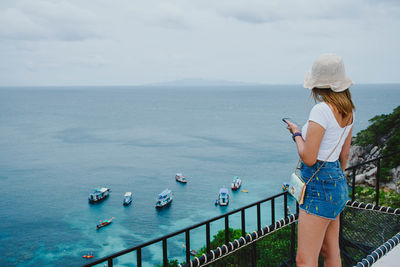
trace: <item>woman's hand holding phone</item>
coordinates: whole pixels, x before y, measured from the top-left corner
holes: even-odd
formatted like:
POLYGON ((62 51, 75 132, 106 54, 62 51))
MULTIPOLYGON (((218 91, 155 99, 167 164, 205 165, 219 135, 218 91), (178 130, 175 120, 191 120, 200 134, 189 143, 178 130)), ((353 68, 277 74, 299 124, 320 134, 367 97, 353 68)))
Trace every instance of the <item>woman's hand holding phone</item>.
POLYGON ((295 123, 292 122, 290 118, 282 118, 282 121, 286 123, 288 125, 287 128, 290 132, 292 134, 297 132, 301 132, 300 131, 298 127, 295 123))

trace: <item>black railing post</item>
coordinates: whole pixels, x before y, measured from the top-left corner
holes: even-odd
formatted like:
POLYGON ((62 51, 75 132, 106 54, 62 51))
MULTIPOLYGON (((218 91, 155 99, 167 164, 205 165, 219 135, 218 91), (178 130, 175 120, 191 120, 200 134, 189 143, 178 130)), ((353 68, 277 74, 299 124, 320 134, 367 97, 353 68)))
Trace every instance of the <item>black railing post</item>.
POLYGON ((260 231, 261 229, 261 212, 260 203, 258 203, 257 206, 257 230, 260 231))
POLYGON ((207 251, 205 252, 209 252, 211 250, 210 243, 210 224, 208 221, 206 224, 206 249, 207 251))
POLYGON ((167 240, 165 237, 162 241, 163 253, 163 265, 164 267, 168 267, 168 263, 167 248, 167 240))
POLYGON ((186 246, 186 262, 189 262, 190 260, 190 234, 188 228, 185 232, 186 246))
POLYGON ((284 217, 285 219, 288 215, 288 207, 287 194, 284 194, 284 217))
POLYGON ((246 232, 245 231, 245 209, 242 209, 241 212, 241 224, 242 236, 245 236, 246 232))
POLYGON ((113 258, 109 258, 108 261, 108 267, 113 267, 113 258))
POLYGON ((142 260, 141 249, 140 247, 136 250, 137 252, 137 267, 141 267, 142 265, 142 260))
POLYGON ((356 168, 354 168, 352 174, 352 202, 354 202, 355 198, 355 182, 356 172, 356 168))
POLYGON ((227 214, 225 217, 225 244, 228 244, 229 242, 229 219, 227 214))
POLYGON ((296 204, 296 214, 299 215, 299 205, 297 201, 296 204))
POLYGON ((271 224, 275 222, 275 198, 272 198, 271 201, 271 224))
POLYGON ((296 243, 296 232, 295 234, 296 229, 296 225, 297 224, 293 223, 291 225, 291 262, 293 265, 296 261, 295 245, 296 243))
POLYGON ((376 189, 376 205, 379 205, 379 192, 380 176, 380 164, 381 160, 379 159, 378 158, 377 165, 376 182, 375 191, 376 189))

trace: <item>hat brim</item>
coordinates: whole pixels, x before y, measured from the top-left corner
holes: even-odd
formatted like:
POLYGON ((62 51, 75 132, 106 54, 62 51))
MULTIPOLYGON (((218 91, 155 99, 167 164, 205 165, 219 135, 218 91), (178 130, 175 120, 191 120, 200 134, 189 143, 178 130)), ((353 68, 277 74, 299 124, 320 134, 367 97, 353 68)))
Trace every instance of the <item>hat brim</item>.
POLYGON ((345 79, 339 81, 329 82, 330 83, 318 81, 317 79, 313 79, 312 74, 311 76, 311 71, 307 71, 305 79, 303 84, 304 88, 312 89, 316 87, 319 88, 329 88, 333 91, 336 92, 340 92, 344 91, 354 84, 354 82, 347 76, 345 76, 345 79))

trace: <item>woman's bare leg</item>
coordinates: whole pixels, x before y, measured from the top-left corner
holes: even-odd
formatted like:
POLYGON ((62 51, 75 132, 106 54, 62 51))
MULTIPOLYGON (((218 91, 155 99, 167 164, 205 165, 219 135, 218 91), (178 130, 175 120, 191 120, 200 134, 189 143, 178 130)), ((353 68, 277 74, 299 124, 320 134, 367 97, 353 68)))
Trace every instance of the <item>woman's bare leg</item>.
POLYGON ((298 267, 318 267, 318 259, 324 239, 325 233, 331 220, 323 218, 310 214, 308 214, 304 211, 300 209, 298 225, 298 246, 297 252, 296 263, 298 267))
POLYGON ((321 250, 321 254, 324 258, 324 266, 327 267, 340 267, 341 265, 341 261, 339 243, 339 232, 340 220, 338 215, 335 220, 331 221, 328 226, 326 231, 321 250))

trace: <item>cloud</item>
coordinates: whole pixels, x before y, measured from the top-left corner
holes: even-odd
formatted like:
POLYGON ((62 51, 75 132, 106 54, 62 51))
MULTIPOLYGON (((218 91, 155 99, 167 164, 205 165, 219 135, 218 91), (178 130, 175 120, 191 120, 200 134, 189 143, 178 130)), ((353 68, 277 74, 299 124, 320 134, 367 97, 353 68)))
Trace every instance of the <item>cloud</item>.
POLYGON ((222 1, 217 6, 217 10, 219 14, 225 17, 229 18, 233 18, 239 21, 250 23, 258 24, 263 23, 269 23, 284 19, 282 18, 282 13, 273 8, 273 1, 255 1, 250 4, 243 1, 234 1, 230 2, 222 1))
POLYGON ((27 0, 15 0, 17 1, 3 3, 3 7, 0 10, 0 40, 50 40, 79 41, 94 38, 98 38, 99 34, 91 22, 95 15, 89 11, 78 7, 65 0, 56 1, 40 0, 31 1, 27 0))
POLYGON ((190 19, 187 13, 189 11, 184 9, 180 6, 174 4, 170 2, 163 2, 158 4, 154 12, 151 17, 153 18, 153 22, 157 25, 168 28, 185 29, 190 29, 190 19))
POLYGON ((43 30, 39 25, 35 23, 25 14, 18 9, 14 8, 8 8, 0 11, 0 38, 10 40, 32 40, 39 39, 45 34, 43 30))
POLYGON ((229 80, 264 83, 292 83, 302 81, 305 70, 318 54, 329 51, 342 55, 356 73, 353 77, 357 82, 398 81, 400 37, 397 33, 400 23, 400 1, 346 0, 332 0, 328 1, 312 0, 305 1, 291 0, 170 0, 166 1, 156 0, 0 0, 0 84, 139 84, 198 77, 217 80, 229 80), (372 59, 365 63, 365 55, 372 59), (372 70, 379 69, 379 73, 372 70))
MULTIPOLYGON (((400 1, 396 0, 377 1, 367 0, 354 0, 350 1, 346 0, 327 1, 313 0, 304 1, 292 0, 271 0, 267 1, 261 0, 255 0, 251 1, 245 0, 223 0, 215 4, 219 14, 223 16, 247 23, 261 24, 262 23, 271 23, 281 21, 304 21, 327 20, 355 20, 372 15, 378 7, 380 12, 384 12, 387 14, 394 15, 393 9, 399 6, 400 1)), ((212 2, 208 3, 212 6, 212 2)))

